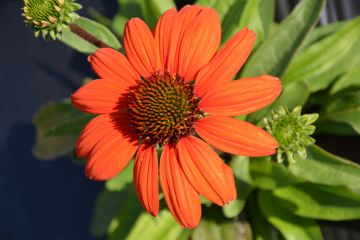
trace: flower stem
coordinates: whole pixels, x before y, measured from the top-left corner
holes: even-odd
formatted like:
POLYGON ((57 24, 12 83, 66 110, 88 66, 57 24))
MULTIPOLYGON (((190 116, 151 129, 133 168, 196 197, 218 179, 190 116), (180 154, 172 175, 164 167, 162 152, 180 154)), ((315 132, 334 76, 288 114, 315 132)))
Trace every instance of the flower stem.
POLYGON ((111 48, 110 46, 97 38, 78 25, 74 23, 70 23, 69 26, 71 31, 80 37, 92 44, 100 48, 111 48))

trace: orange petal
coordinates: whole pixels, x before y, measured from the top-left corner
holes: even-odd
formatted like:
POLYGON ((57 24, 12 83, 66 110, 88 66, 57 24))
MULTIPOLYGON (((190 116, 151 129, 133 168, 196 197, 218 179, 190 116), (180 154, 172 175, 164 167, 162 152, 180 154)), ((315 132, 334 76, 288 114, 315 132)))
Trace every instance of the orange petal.
POLYGON ((199 120, 194 125, 196 132, 207 142, 216 148, 222 151, 237 155, 254 157, 271 155, 275 153, 275 150, 278 145, 277 141, 268 133, 264 130, 253 125, 247 122, 227 117, 213 116, 209 116, 199 120))
POLYGON ((180 14, 180 19, 178 24, 182 24, 181 30, 179 36, 179 40, 177 53, 178 65, 178 73, 185 78, 186 81, 194 79, 196 74, 199 70, 202 67, 210 61, 219 47, 221 38, 221 29, 219 17, 216 11, 210 8, 201 8, 196 6, 194 7, 188 7, 179 12, 180 14), (197 17, 191 17, 195 15, 197 17))
POLYGON ((161 70, 160 57, 154 37, 147 25, 139 18, 131 18, 127 23, 125 27, 123 41, 124 47, 128 58, 130 62, 136 71, 143 77, 147 77, 158 70, 161 70))
POLYGON ((109 116, 107 115, 110 121, 108 121, 107 128, 112 129, 105 134, 99 134, 101 137, 92 148, 90 152, 90 156, 85 168, 86 174, 90 179, 99 180, 107 180, 115 176, 123 170, 134 155, 138 147, 138 143, 137 136, 132 133, 126 116, 109 116))
POLYGON ((239 32, 232 37, 214 57, 210 62, 210 63, 201 68, 196 78, 196 83, 195 92, 198 96, 202 96, 208 91, 214 87, 229 81, 232 80, 236 73, 237 73, 248 57, 255 42, 255 36, 254 32, 246 28, 244 28, 239 32))
POLYGON ((140 76, 134 69, 129 62, 125 56, 119 52, 113 49, 109 48, 100 48, 93 54, 88 57, 88 61, 90 62, 93 69, 99 77, 104 79, 115 80, 122 84, 122 85, 127 86, 134 85, 140 76))
POLYGON ((205 112, 213 115, 230 116, 238 116, 250 113, 258 110, 266 106, 275 100, 281 94, 281 84, 278 78, 267 75, 255 78, 246 78, 225 83, 207 93, 201 100, 199 104, 200 109, 205 112))
POLYGON ((193 136, 189 136, 181 139, 178 143, 177 147, 179 156, 180 164, 190 182, 197 191, 211 201, 221 206, 235 199, 236 197, 236 191, 234 177, 231 168, 227 166, 214 150, 207 144, 201 140, 193 136))
POLYGON ((119 82, 117 82, 110 80, 101 79, 99 80, 94 80, 90 82, 83 86, 79 89, 71 96, 71 100, 74 106, 82 111, 90 113, 99 114, 111 113, 119 110, 127 106, 127 101, 125 95, 127 91, 127 88, 119 82))
POLYGON ((76 151, 77 157, 83 158, 87 158, 89 156, 92 149, 103 137, 110 133, 114 131, 114 128, 111 122, 109 115, 105 114, 96 117, 89 121, 86 125, 82 131, 79 136, 75 147, 76 151))
POLYGON ((174 66, 174 60, 176 52, 179 32, 179 29, 176 25, 179 19, 179 15, 176 9, 173 8, 166 11, 160 18, 155 28, 155 40, 158 45, 162 67, 162 71, 167 71, 171 73, 176 73, 177 69, 174 66))
POLYGON ((136 189, 137 194, 142 205, 148 212, 154 216, 158 215, 159 207, 159 201, 158 178, 158 161, 157 156, 156 147, 152 146, 147 146, 142 144, 139 149, 136 156, 134 168, 134 181, 136 189))
POLYGON ((175 148, 167 144, 164 148, 162 154, 160 162, 160 179, 163 192, 166 201, 170 211, 176 220, 184 227, 189 228, 193 228, 197 226, 200 220, 201 216, 201 204, 199 195, 193 187, 189 182, 184 173, 179 163, 178 155, 175 148))

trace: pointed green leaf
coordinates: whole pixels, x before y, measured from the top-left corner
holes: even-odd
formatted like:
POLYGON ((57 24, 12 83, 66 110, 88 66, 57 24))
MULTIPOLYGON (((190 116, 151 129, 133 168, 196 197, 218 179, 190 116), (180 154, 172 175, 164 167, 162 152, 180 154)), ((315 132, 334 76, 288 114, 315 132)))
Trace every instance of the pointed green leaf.
POLYGON ((307 152, 307 157, 303 159, 297 159, 297 162, 289 164, 289 169, 291 173, 297 176, 305 179, 312 182, 321 184, 332 185, 336 186, 343 185, 350 187, 360 187, 360 165, 334 155, 326 151, 315 145, 313 145, 308 147, 307 152))
POLYGON ((283 78, 284 85, 296 81, 305 82, 311 92, 314 92, 325 88, 338 77, 346 72, 348 69, 353 67, 360 62, 360 41, 360 16, 344 24, 335 34, 334 34, 312 45, 297 55, 289 66, 283 78))
POLYGON ((276 32, 275 32, 264 42, 250 58, 243 70, 242 75, 244 77, 258 76, 264 74, 269 74, 277 76, 281 76, 290 61, 299 47, 303 40, 318 20, 322 9, 326 0, 302 0, 292 12, 280 25, 276 32))
POLYGON ((332 34, 336 33, 346 22, 344 20, 343 22, 337 21, 339 22, 334 22, 326 25, 324 26, 317 27, 311 32, 308 35, 304 41, 301 47, 301 49, 304 49, 317 42, 332 34))
POLYGON ((260 191, 258 197, 259 205, 267 220, 279 230, 286 240, 297 240, 301 239, 312 240, 322 240, 322 235, 320 229, 318 225, 314 220, 301 217, 295 215, 284 207, 285 202, 273 197, 270 191, 260 191))

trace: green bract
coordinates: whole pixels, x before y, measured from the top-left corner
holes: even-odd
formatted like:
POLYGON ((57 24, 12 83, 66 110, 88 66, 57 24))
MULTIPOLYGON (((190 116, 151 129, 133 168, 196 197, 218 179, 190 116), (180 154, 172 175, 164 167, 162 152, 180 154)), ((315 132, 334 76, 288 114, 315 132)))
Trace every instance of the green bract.
POLYGON ((295 107, 291 113, 286 106, 282 106, 277 110, 272 113, 270 117, 263 120, 266 128, 269 132, 279 142, 279 146, 277 150, 277 162, 284 162, 284 154, 289 162, 295 162, 295 155, 304 158, 306 157, 306 146, 313 144, 316 140, 312 138, 309 135, 313 134, 315 130, 315 126, 310 125, 315 122, 319 115, 315 113, 316 114, 309 114, 301 115, 301 106, 295 107))
POLYGON ((74 2, 74 0, 24 0, 23 16, 25 17, 25 21, 32 29, 36 37, 41 34, 47 40, 49 35, 54 41, 61 32, 63 28, 66 27, 76 19, 79 17, 75 12, 83 7, 79 4, 74 2))

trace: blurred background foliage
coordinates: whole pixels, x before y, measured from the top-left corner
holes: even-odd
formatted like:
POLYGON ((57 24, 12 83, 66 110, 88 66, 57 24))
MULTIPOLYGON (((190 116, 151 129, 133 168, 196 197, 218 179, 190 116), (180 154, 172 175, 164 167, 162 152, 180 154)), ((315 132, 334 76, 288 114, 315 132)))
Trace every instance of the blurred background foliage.
MULTIPOLYGON (((132 183, 132 168, 131 163, 121 174, 107 182, 97 198, 90 228, 91 236, 110 239, 218 239, 339 239, 326 224, 320 229, 318 221, 344 221, 360 219, 360 166, 352 161, 332 154, 314 144, 307 149, 307 157, 285 166, 274 162, 268 157, 254 159, 238 156, 222 155, 234 170, 239 197, 223 209, 203 200, 203 217, 199 227, 192 231, 180 228, 167 210, 163 199, 160 215, 155 219, 143 211, 136 197, 132 183)), ((270 106, 246 117, 248 121, 258 124, 273 111, 284 105, 291 109, 301 104, 305 113, 320 112, 320 117, 315 124, 317 128, 315 138, 327 144, 329 151, 343 139, 350 139, 351 144, 343 146, 345 156, 351 157, 351 151, 360 132, 360 54, 360 21, 355 6, 348 1, 328 1, 326 5, 324 0, 280 1, 268 0, 197 0, 197 4, 214 7, 219 13, 222 24, 223 43, 242 27, 247 26, 256 32, 257 40, 255 48, 246 64, 239 73, 238 77, 272 74, 282 79, 284 89, 280 98, 270 106), (337 20, 352 17, 348 20, 337 20)), ((73 152, 74 141, 84 125, 92 116, 81 113, 73 108, 67 99, 44 105, 35 116, 36 142, 33 152, 38 159, 50 160, 67 155, 80 165, 82 160, 76 159, 73 152)), ((110 16, 93 7, 88 8, 84 1, 84 7, 91 19, 82 17, 75 22, 111 46, 122 51, 121 40, 124 25, 130 17, 142 17, 152 28, 164 10, 175 6, 174 1, 128 0, 117 0, 118 9, 110 16)), ((90 54, 97 48, 68 31, 64 31, 61 41, 81 53, 90 54)), ((359 232, 342 234, 341 240, 353 236, 360 237, 359 232)), ((178 7, 187 3, 178 1, 178 7)))

